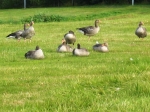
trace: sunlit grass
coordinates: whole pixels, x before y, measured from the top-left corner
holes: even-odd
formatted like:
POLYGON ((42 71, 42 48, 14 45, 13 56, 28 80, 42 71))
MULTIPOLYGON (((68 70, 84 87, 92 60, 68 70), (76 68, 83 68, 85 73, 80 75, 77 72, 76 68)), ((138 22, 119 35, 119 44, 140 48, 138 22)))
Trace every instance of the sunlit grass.
MULTIPOLYGON (((65 16, 74 15, 78 16, 82 15, 84 11, 89 14, 98 13, 97 10, 104 13, 127 11, 126 13, 119 15, 113 15, 108 17, 96 18, 94 19, 99 19, 103 22, 100 25, 101 29, 99 33, 91 38, 90 42, 87 36, 85 36, 76 30, 78 27, 90 25, 94 25, 94 20, 78 21, 72 21, 40 23, 35 23, 34 27, 37 34, 33 37, 32 42, 22 40, 18 42, 14 39, 7 39, 5 36, 12 32, 22 28, 22 23, 16 24, 4 23, 0 25, 1 32, 0 33, 0 75, 1 79, 0 84, 0 104, 1 106, 0 111, 5 112, 21 112, 19 111, 28 112, 43 112, 100 112, 114 112, 118 111, 127 112, 139 112, 150 111, 149 99, 150 95, 150 86, 149 82, 150 78, 150 61, 149 57, 150 53, 149 48, 149 31, 147 37, 141 41, 134 33, 138 25, 139 21, 143 21, 148 32, 150 28, 149 23, 150 11, 148 6, 133 6, 135 7, 127 6, 122 7, 116 6, 99 6, 95 7, 69 8, 62 8, 64 13, 60 12, 58 8, 49 8, 29 9, 25 10, 23 9, 1 10, 6 13, 1 13, 1 19, 5 20, 8 16, 11 10, 13 14, 16 10, 16 14, 20 13, 20 10, 24 10, 25 15, 16 18, 19 20, 32 14, 38 13, 38 11, 51 13, 65 16), (90 55, 87 57, 81 57, 73 56, 72 53, 57 53, 56 50, 63 37, 69 30, 73 30, 76 33, 77 41, 74 46, 79 43, 90 51, 90 55), (24 58, 24 54, 29 50, 35 49, 35 45, 39 45, 44 52, 46 58, 42 60, 32 60, 24 58), (107 53, 101 53, 93 51, 92 48, 96 41, 103 42, 108 42, 110 51, 107 53), (130 8, 131 12, 128 12, 130 8)), ((15 19, 15 16, 11 17, 15 19)))

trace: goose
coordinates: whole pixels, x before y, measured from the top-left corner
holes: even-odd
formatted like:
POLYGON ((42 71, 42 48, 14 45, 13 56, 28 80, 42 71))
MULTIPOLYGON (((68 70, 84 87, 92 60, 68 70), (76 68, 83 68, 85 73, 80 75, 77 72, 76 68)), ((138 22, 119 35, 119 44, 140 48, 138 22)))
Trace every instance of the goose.
POLYGON ((76 38, 74 32, 70 30, 69 32, 64 35, 64 38, 66 42, 66 44, 73 44, 73 46, 76 41, 76 38))
POLYGON ((35 49, 36 50, 31 50, 26 53, 25 54, 25 58, 28 59, 43 59, 44 57, 44 55, 42 49, 39 49, 41 48, 37 45, 35 49))
POLYGON ((25 40, 28 39, 30 39, 31 42, 31 38, 35 35, 35 31, 33 26, 34 24, 34 22, 32 20, 30 23, 30 27, 28 29, 24 30, 22 34, 21 35, 25 40))
POLYGON ((87 56, 91 53, 86 49, 84 48, 80 48, 80 44, 78 42, 77 47, 78 48, 73 49, 72 53, 74 54, 72 55, 81 56, 87 56))
POLYGON ((79 31, 85 35, 89 36, 89 40, 91 36, 93 36, 99 32, 100 28, 98 25, 100 22, 100 20, 95 20, 95 26, 89 26, 85 27, 77 28, 79 31))
POLYGON ((24 25, 24 30, 19 30, 9 34, 10 35, 5 36, 8 38, 14 38, 18 40, 19 42, 21 38, 21 34, 28 28, 26 27, 30 25, 26 23, 24 25))
POLYGON ((58 46, 57 52, 72 52, 73 49, 72 48, 70 45, 67 45, 65 39, 62 39, 62 44, 58 46))
POLYGON ((139 22, 139 26, 136 30, 135 33, 139 38, 143 38, 147 36, 147 33, 146 28, 142 27, 144 26, 141 26, 145 24, 143 22, 139 22))
POLYGON ((97 42, 96 43, 93 47, 93 50, 101 52, 108 52, 109 51, 108 48, 108 43, 104 43, 100 44, 97 42))

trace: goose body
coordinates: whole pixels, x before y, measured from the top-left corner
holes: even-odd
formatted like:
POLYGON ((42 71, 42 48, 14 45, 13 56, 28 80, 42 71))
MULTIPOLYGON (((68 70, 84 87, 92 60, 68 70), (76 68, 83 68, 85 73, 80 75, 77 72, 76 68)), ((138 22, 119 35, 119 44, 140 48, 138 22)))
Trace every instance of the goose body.
POLYGON ((93 47, 93 50, 100 52, 108 52, 109 51, 108 48, 108 44, 107 43, 103 43, 103 44, 96 43, 93 47))
POLYGON ((76 48, 72 51, 73 55, 80 56, 88 56, 90 54, 88 50, 84 48, 80 48, 80 44, 77 44, 77 48, 76 48))
POLYGON ((44 55, 42 49, 38 48, 40 47, 38 46, 37 45, 35 50, 31 50, 26 53, 25 54, 25 58, 28 59, 43 59, 44 57, 44 55))
POLYGON ((70 30, 69 32, 64 35, 64 38, 66 42, 66 44, 73 44, 73 46, 76 41, 76 38, 74 32, 70 30))
POLYGON ((99 32, 100 28, 98 25, 100 21, 99 20, 95 20, 95 26, 90 26, 78 28, 77 29, 85 35, 89 36, 89 40, 91 36, 93 36, 99 32))
POLYGON ((62 44, 58 46, 57 52, 72 52, 72 50, 73 50, 71 46, 66 44, 66 42, 63 38, 62 43, 62 44))
POLYGON ((24 32, 20 35, 25 39, 30 39, 31 41, 31 38, 35 35, 35 31, 33 26, 34 24, 33 20, 32 22, 31 20, 30 27, 28 29, 24 30, 24 32))
POLYGON ((5 36, 8 38, 14 38, 20 40, 21 36, 21 35, 27 28, 28 24, 24 24, 24 29, 23 30, 19 30, 9 34, 10 35, 5 36))
POLYGON ((143 38, 147 36, 147 33, 146 28, 145 28, 141 25, 143 25, 143 22, 141 22, 140 21, 139 26, 136 30, 135 33, 139 38, 143 38))

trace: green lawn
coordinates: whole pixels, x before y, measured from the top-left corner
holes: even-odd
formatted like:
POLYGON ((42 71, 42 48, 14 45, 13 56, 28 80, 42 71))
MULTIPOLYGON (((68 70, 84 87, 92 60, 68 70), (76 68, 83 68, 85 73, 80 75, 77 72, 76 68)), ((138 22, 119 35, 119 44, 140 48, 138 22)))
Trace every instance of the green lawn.
POLYGON ((150 6, 146 5, 138 6, 102 6, 84 7, 44 8, 22 9, 0 10, 0 78, 0 98, 1 112, 150 112, 150 106, 149 102, 150 94, 150 40, 149 36, 150 24, 150 6), (34 27, 37 34, 33 37, 32 42, 22 40, 18 42, 14 39, 8 39, 4 37, 10 33, 22 28, 23 25, 20 20, 40 13, 44 13, 48 15, 58 15, 70 18, 69 21, 51 22, 42 23, 44 22, 35 23, 34 27), (56 50, 63 37, 69 30, 73 30, 77 38, 74 48, 78 42, 79 43, 90 51, 90 55, 87 57, 81 57, 73 56, 72 53, 57 53, 56 50), (99 19, 103 22, 100 25, 101 29, 99 33, 92 37, 90 41, 88 41, 88 37, 83 35, 75 29, 77 28, 94 24, 95 19, 99 19), (44 52, 46 58, 42 60, 32 60, 24 58, 24 54, 29 50, 35 49, 35 45, 39 45, 44 52), (137 37, 134 32, 138 25, 139 21, 143 21, 149 35, 143 40, 137 37), (110 51, 107 53, 101 53, 93 51, 92 48, 96 41, 103 42, 108 42, 110 51), (84 19, 91 14, 91 18, 84 19), (73 20, 75 16, 77 19, 73 20))

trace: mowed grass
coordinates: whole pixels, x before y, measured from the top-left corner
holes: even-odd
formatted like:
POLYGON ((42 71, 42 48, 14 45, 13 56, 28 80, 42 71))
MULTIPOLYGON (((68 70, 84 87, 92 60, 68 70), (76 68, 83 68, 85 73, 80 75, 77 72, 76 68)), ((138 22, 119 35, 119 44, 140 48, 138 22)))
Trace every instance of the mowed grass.
POLYGON ((5 21, 9 23, 0 24, 0 78, 1 76, 0 85, 0 98, 1 112, 117 112, 150 112, 150 106, 149 102, 150 92, 150 82, 149 84, 150 76, 150 43, 150 32, 150 11, 149 6, 126 6, 122 7, 116 6, 97 6, 93 7, 55 8, 23 9, 1 10, 6 13, 1 13, 1 21, 5 21), (10 33, 22 28, 22 23, 10 24, 11 18, 17 18, 17 22, 24 17, 27 17, 39 11, 61 15, 65 15, 66 17, 73 16, 86 16, 87 14, 97 14, 102 12, 106 14, 110 13, 110 15, 105 17, 96 18, 92 20, 67 21, 61 22, 37 23, 34 26, 36 33, 31 42, 22 40, 18 42, 14 39, 8 39, 4 37, 10 33), (86 48, 90 51, 90 55, 87 57, 81 57, 73 56, 72 53, 57 53, 56 50, 63 37, 69 30, 73 30, 76 34, 77 40, 75 44, 80 43, 82 47, 86 48), (91 38, 90 42, 87 36, 83 35, 75 29, 84 26, 93 25, 95 20, 99 18, 102 22, 100 24, 101 29, 99 33, 91 38), (45 59, 41 60, 32 60, 24 58, 24 54, 29 50, 35 49, 35 45, 39 45, 45 54, 45 59), (134 33, 138 25, 139 21, 143 21, 149 35, 143 40, 138 38, 134 33), (93 51, 92 48, 96 41, 103 42, 108 42, 110 51, 107 53, 101 53, 93 51), (121 12, 115 15, 109 12, 121 12), (20 11, 24 13, 24 15, 20 15, 20 11))

